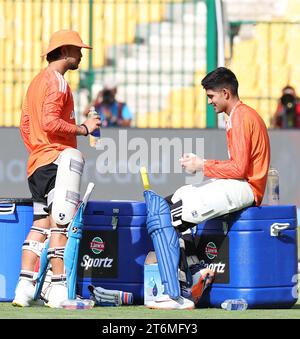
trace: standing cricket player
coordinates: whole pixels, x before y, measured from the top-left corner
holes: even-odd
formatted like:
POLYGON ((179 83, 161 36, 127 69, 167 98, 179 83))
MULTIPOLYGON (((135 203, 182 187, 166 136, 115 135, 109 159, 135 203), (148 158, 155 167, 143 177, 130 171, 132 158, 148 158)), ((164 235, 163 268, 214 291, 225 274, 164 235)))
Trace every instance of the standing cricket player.
MULTIPOLYGON (((160 273, 165 286, 165 292, 169 298, 165 297, 148 305, 150 308, 173 309, 186 309, 193 308, 191 301, 182 297, 178 281, 179 245, 176 230, 182 232, 204 221, 254 205, 259 206, 262 201, 265 189, 270 160, 270 144, 266 126, 263 120, 255 110, 240 101, 238 94, 238 80, 232 71, 224 67, 220 67, 208 74, 202 81, 202 85, 206 91, 209 104, 213 105, 216 114, 224 112, 227 116, 226 131, 229 160, 207 160, 193 154, 184 154, 180 160, 182 167, 189 173, 203 172, 204 176, 212 178, 198 184, 181 186, 173 195, 163 199, 150 190, 144 193, 148 211, 147 223, 148 231, 152 238, 157 256, 160 273)), ((195 299, 199 299, 200 295, 194 295, 195 299)), ((204 289, 196 288, 199 292, 204 289)))
POLYGON ((49 236, 50 240, 48 255, 53 272, 47 305, 51 307, 60 307, 61 302, 68 298, 63 258, 66 241, 66 229, 74 214, 77 205, 80 199, 80 183, 84 165, 83 155, 77 148, 76 135, 86 136, 100 126, 101 122, 98 117, 89 118, 80 126, 75 124, 74 103, 70 87, 64 78, 64 74, 69 70, 77 70, 82 57, 81 48, 91 49, 91 47, 83 43, 78 33, 70 30, 60 30, 52 35, 47 49, 42 56, 46 56, 48 67, 43 70, 34 78, 30 84, 23 103, 20 130, 25 145, 29 153, 27 169, 29 188, 32 194, 34 217, 33 225, 22 247, 22 264, 19 281, 16 288, 13 305, 22 307, 29 306, 35 293, 35 274, 34 269, 43 248, 45 239, 49 236))

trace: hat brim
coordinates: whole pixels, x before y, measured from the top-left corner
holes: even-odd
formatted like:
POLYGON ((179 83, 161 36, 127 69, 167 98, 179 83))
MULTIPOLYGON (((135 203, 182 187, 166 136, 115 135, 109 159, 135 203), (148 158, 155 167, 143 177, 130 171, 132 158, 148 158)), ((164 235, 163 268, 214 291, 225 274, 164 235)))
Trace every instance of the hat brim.
POLYGON ((54 50, 60 47, 70 45, 82 48, 88 49, 92 49, 92 47, 88 45, 81 43, 83 44, 77 44, 73 43, 71 44, 61 44, 54 46, 53 46, 49 48, 43 53, 42 52, 41 57, 44 57, 45 56, 54 50))

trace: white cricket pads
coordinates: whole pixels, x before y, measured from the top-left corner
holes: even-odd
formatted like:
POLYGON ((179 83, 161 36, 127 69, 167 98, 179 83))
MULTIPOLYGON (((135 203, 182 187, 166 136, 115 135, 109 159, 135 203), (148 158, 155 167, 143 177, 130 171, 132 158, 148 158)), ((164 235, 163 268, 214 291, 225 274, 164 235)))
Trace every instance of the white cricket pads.
POLYGON ((48 300, 45 304, 47 306, 51 308, 62 308, 62 303, 66 300, 68 299, 68 292, 66 280, 66 276, 64 275, 52 275, 51 279, 51 283, 45 295, 45 299, 48 300))
POLYGON ((173 194, 172 201, 174 204, 180 200, 182 200, 182 215, 181 219, 188 222, 196 224, 200 223, 206 220, 210 219, 229 213, 233 212, 252 205, 254 200, 254 195, 248 183, 244 180, 226 179, 209 179, 199 184, 182 186, 173 194))
POLYGON ((68 148, 62 151, 56 162, 58 165, 56 180, 54 189, 48 194, 48 207, 52 203, 52 216, 55 222, 60 225, 65 225, 69 223, 73 217, 78 203, 80 199, 80 186, 84 165, 84 161, 82 153, 78 150, 73 148, 68 148))

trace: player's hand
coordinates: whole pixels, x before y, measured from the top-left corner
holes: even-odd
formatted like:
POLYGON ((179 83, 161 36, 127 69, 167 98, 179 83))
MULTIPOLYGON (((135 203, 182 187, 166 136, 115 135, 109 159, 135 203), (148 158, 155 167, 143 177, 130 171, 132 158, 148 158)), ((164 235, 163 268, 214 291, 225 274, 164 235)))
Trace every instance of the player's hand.
POLYGON ((203 159, 197 156, 193 153, 185 153, 179 160, 179 161, 182 167, 186 172, 190 174, 194 174, 198 171, 203 171, 204 161, 203 159))
POLYGON ((91 133, 95 131, 95 130, 101 126, 101 120, 99 116, 97 115, 98 116, 94 116, 90 118, 89 118, 83 122, 87 127, 90 134, 91 133))

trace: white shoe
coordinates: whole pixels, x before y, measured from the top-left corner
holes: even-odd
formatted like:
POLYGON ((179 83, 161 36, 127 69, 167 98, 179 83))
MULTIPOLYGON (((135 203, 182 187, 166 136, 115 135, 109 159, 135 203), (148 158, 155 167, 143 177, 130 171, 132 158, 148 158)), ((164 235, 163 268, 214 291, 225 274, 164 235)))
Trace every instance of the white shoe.
POLYGON ((195 304, 190 300, 183 297, 182 296, 177 299, 173 299, 166 295, 162 296, 164 297, 158 298, 154 301, 148 302, 146 305, 147 308, 156 309, 169 309, 167 310, 176 309, 187 309, 187 310, 195 308, 195 304))
POLYGON ((15 297, 11 304, 14 306, 22 307, 26 307, 30 306, 30 305, 33 300, 34 295, 35 291, 35 287, 32 281, 25 279, 19 279, 15 292, 15 297))
POLYGON ((173 300, 169 297, 170 296, 166 294, 162 294, 161 296, 155 298, 155 302, 160 302, 173 300))
POLYGON ((67 287, 65 283, 61 282, 62 283, 52 283, 48 289, 45 298, 49 301, 45 303, 45 306, 47 306, 51 308, 62 308, 62 303, 66 300, 68 299, 68 291, 67 287))

